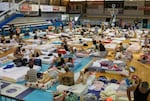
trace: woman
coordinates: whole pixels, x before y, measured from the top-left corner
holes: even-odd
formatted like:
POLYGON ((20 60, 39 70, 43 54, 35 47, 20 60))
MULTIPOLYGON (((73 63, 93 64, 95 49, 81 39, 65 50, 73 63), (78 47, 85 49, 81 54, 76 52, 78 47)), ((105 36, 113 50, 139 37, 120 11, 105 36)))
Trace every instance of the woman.
POLYGON ((24 55, 23 55, 21 50, 21 46, 20 46, 15 49, 14 54, 13 54, 16 59, 22 59, 24 55))
POLYGON ((150 92, 149 85, 147 81, 141 82, 141 80, 138 80, 140 81, 136 84, 132 86, 127 89, 127 94, 129 101, 133 101, 131 98, 130 92, 133 91, 134 93, 134 101, 150 101, 150 92))
POLYGON ((105 47, 101 41, 99 41, 99 45, 100 53, 102 51, 106 51, 105 47))

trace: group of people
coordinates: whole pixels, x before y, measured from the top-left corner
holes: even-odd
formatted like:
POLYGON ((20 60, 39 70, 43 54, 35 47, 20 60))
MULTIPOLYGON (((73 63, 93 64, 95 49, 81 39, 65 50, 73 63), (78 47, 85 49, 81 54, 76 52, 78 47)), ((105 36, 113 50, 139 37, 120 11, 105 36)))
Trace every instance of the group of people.
MULTIPOLYGON (((66 58, 63 57, 62 54, 58 54, 58 56, 54 56, 54 58, 50 67, 48 70, 42 73, 41 74, 40 78, 38 77, 38 73, 34 68, 33 69, 34 65, 33 61, 29 61, 32 60, 37 59, 38 56, 42 54, 40 50, 37 49, 33 50, 23 48, 20 46, 14 50, 14 55, 15 59, 19 59, 23 60, 24 58, 28 58, 28 68, 29 66, 30 70, 28 70, 26 75, 26 79, 28 82, 32 82, 45 83, 53 79, 57 79, 58 77, 59 82, 65 85, 69 85, 69 86, 80 83, 86 84, 87 78, 89 77, 90 73, 87 68, 85 70, 80 72, 80 75, 76 82, 75 80, 74 82, 74 72, 70 70, 73 66, 74 68, 74 60, 72 57, 66 58), (64 72, 61 71, 64 70, 64 72), (27 57, 28 56, 30 57, 27 57)), ((142 81, 144 82, 139 81, 138 83, 132 86, 127 89, 127 95, 129 99, 129 101, 131 101, 130 91, 134 91, 134 101, 150 101, 150 91, 148 82, 142 81)), ((94 38, 92 42, 93 44, 95 49, 100 51, 101 52, 106 51, 106 49, 102 41, 97 42, 94 38)), ((124 53, 124 50, 123 43, 120 43, 116 53, 115 59, 121 60, 121 55, 125 54, 124 53)), ((66 40, 62 40, 62 43, 60 47, 58 48, 63 49, 65 49, 65 51, 74 53, 73 47, 72 47, 68 45, 66 40)), ((19 28, 16 28, 16 37, 15 41, 19 43, 23 43, 22 37, 21 39, 20 37, 20 32, 19 28)), ((125 55, 129 60, 131 59, 132 61, 133 56, 132 52, 126 52, 125 55)), ((6 40, 3 35, 0 40, 1 43, 6 42, 6 40)), ((38 38, 37 34, 35 34, 34 39, 36 39, 38 38)), ((43 39, 47 39, 46 34, 45 36, 44 34, 43 39)), ((13 36, 11 36, 10 39, 13 39, 13 36)), ((82 35, 84 31, 82 31, 81 34, 82 35)), ((13 33, 12 30, 11 32, 13 33)))

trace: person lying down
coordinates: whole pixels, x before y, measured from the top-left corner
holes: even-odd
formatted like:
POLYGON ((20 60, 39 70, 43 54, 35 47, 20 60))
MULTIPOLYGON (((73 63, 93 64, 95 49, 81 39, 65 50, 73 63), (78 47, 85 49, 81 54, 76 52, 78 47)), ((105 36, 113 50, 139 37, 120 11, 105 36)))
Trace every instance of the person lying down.
POLYGON ((63 72, 59 70, 58 69, 54 67, 44 72, 43 73, 42 79, 38 80, 38 83, 43 83, 43 84, 48 82, 49 81, 53 79, 57 79, 57 78, 60 72, 61 73, 63 72))

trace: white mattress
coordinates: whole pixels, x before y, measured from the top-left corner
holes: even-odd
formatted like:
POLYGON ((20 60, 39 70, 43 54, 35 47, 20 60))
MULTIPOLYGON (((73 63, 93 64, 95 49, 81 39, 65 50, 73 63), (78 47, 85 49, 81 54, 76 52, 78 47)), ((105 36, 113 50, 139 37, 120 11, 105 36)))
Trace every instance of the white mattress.
POLYGON ((113 44, 111 43, 109 44, 105 44, 105 48, 108 49, 115 50, 117 48, 117 44, 113 44))
POLYGON ((115 36, 115 32, 110 32, 106 35, 111 36, 115 36))
POLYGON ((29 39, 25 41, 32 43, 39 44, 41 43, 41 40, 39 39, 29 39))
POLYGON ((123 38, 113 38, 113 40, 116 40, 123 41, 127 39, 123 38))
MULTIPOLYGON (((3 68, 0 68, 0 78, 3 80, 11 81, 12 82, 16 82, 24 80, 26 74, 29 69, 29 67, 25 66, 21 66, 23 67, 15 67, 8 69, 3 70, 3 68)), ((42 67, 34 65, 34 70, 35 68, 38 72, 41 68, 42 67)))
POLYGON ((52 39, 57 38, 60 36, 52 35, 46 35, 48 39, 52 39))
POLYGON ((135 43, 131 45, 127 48, 127 51, 135 52, 139 52, 141 48, 141 46, 137 43, 135 43))
POLYGON ((51 64, 53 62, 54 56, 45 56, 43 55, 39 57, 42 61, 42 63, 51 64), (46 57, 48 58, 45 58, 46 57))
POLYGON ((130 39, 130 41, 135 42, 140 42, 140 39, 135 38, 131 38, 133 39, 130 39))
MULTIPOLYGON (((46 32, 39 31, 41 32, 37 32, 37 36, 42 36, 46 34, 46 32)), ((32 32, 28 33, 31 35, 29 36, 34 36, 36 35, 32 32)))
POLYGON ((92 38, 82 38, 83 41, 92 41, 92 38))
POLYGON ((16 43, 4 43, 6 44, 0 43, 0 46, 3 47, 11 47, 19 45, 16 43))
POLYGON ((112 40, 111 44, 112 43, 115 44, 119 44, 123 41, 119 40, 112 40))
MULTIPOLYGON (((82 83, 73 85, 74 86, 69 86, 61 85, 57 86, 57 91, 61 92, 65 90, 68 90, 80 96, 81 95, 83 95, 87 93, 88 89, 88 85, 90 85, 94 82, 95 78, 95 75, 91 75, 91 77, 90 75, 87 81, 87 84, 83 85, 82 83)), ((76 74, 75 73, 75 75, 76 75, 76 74)))

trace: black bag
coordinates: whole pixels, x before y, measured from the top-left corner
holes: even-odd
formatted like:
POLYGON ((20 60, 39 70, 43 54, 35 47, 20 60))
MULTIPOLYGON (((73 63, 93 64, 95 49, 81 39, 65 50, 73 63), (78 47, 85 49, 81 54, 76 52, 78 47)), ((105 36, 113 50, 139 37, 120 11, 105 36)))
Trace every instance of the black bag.
POLYGON ((28 64, 27 59, 25 57, 22 61, 22 65, 25 66, 28 64))
POLYGON ((22 59, 16 59, 12 61, 15 63, 16 67, 19 67, 23 66, 22 61, 22 59))
POLYGON ((83 46, 88 46, 88 44, 84 43, 83 46))
POLYGON ((42 66, 42 60, 40 59, 35 59, 34 62, 35 65, 42 66))

